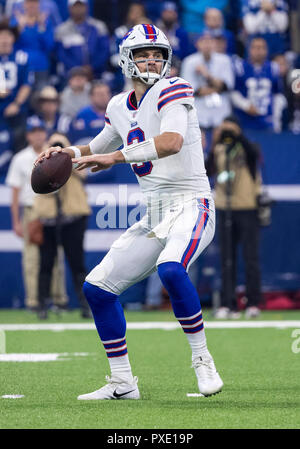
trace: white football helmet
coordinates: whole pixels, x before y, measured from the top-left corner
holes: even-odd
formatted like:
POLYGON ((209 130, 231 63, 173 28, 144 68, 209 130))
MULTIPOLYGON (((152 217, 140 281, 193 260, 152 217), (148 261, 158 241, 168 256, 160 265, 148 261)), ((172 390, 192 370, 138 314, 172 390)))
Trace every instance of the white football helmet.
POLYGON ((152 85, 161 78, 168 76, 171 67, 172 49, 167 37, 162 31, 152 24, 139 24, 130 29, 125 35, 119 47, 120 53, 120 60, 119 64, 124 75, 129 78, 138 78, 146 84, 152 85), (147 66, 147 71, 142 73, 138 68, 134 60, 133 55, 134 50, 146 48, 154 48, 152 47, 158 48, 163 52, 163 62, 161 74, 150 72, 147 66))

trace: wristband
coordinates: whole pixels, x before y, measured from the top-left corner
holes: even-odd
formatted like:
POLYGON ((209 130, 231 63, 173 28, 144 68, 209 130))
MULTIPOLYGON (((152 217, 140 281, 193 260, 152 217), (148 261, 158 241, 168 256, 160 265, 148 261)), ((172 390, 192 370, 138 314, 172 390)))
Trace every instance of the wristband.
POLYGON ((136 163, 149 161, 158 159, 158 156, 153 138, 146 140, 146 141, 134 144, 124 147, 121 151, 124 157, 126 162, 131 163, 136 163))
POLYGON ((68 147, 74 151, 74 158, 80 158, 82 156, 81 151, 78 147, 74 146, 72 146, 68 147))

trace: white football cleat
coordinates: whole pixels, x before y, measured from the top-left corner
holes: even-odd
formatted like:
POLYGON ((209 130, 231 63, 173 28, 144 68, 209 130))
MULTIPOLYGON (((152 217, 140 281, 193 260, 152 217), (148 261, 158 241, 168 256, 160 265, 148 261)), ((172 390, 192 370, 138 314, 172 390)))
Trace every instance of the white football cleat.
POLYGON ((225 307, 220 307, 215 311, 214 316, 215 319, 227 319, 229 318, 229 314, 230 312, 229 308, 225 307))
POLYGON ((137 385, 138 379, 137 377, 133 377, 132 383, 128 383, 117 379, 113 379, 106 375, 107 384, 98 390, 90 393, 78 396, 77 400, 97 400, 120 399, 140 399, 140 395, 139 390, 137 385))
POLYGON ((247 307, 245 313, 245 318, 257 318, 260 314, 261 312, 259 308, 255 306, 250 306, 252 307, 247 307))
POLYGON ((198 387, 200 392, 205 396, 210 396, 220 392, 223 386, 223 382, 219 375, 217 371, 213 360, 211 356, 207 355, 208 356, 200 356, 194 359, 192 363, 192 366, 195 370, 198 382, 198 387))

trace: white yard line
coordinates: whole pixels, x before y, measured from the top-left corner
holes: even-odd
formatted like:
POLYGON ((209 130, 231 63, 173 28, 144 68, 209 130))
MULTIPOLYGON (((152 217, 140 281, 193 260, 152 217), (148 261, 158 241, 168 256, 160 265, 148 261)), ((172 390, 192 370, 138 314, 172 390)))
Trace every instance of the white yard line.
MULTIPOLYGON (((205 322, 205 328, 210 329, 230 329, 253 328, 277 328, 281 329, 288 328, 300 328, 300 320, 256 321, 209 321, 205 322)), ((0 324, 0 331, 38 331, 43 330, 54 331, 77 330, 95 330, 95 326, 94 323, 44 323, 40 324, 0 324)), ((152 329, 173 330, 181 327, 177 322, 127 322, 127 329, 132 330, 147 330, 152 329)))

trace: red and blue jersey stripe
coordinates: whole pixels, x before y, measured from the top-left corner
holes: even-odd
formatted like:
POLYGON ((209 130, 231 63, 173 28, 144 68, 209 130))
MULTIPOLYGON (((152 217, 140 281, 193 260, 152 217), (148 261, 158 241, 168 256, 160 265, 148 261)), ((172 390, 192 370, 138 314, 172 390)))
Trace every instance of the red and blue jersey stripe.
POLYGON ((180 83, 166 88, 162 90, 159 96, 158 103, 158 111, 160 111, 162 107, 172 102, 173 101, 184 98, 192 98, 193 96, 193 89, 191 85, 187 83, 180 83))
POLYGON ((209 203, 207 199, 202 199, 198 200, 198 204, 199 212, 196 223, 193 229, 191 238, 187 247, 182 257, 181 262, 185 269, 187 267, 198 248, 201 238, 206 226, 209 216, 209 203))

